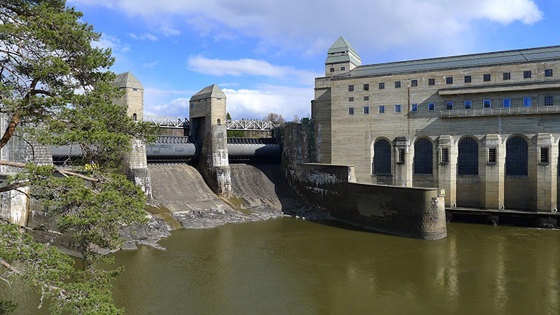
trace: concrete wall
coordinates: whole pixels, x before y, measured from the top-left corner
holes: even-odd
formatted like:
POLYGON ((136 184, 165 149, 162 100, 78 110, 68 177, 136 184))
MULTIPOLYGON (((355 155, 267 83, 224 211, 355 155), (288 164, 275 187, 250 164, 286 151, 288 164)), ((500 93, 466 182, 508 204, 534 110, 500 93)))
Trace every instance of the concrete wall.
POLYGON ((375 231, 402 236, 432 240, 446 237, 446 222, 444 204, 444 198, 438 195, 438 189, 401 187, 356 183, 353 167, 323 164, 296 164, 295 173, 290 182, 296 193, 308 201, 327 211, 335 219, 375 231))

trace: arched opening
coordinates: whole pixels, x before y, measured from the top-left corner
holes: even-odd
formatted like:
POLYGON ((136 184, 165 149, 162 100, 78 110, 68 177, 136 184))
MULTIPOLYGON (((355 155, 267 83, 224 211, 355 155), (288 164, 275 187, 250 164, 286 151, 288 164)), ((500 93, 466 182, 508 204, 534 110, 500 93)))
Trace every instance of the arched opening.
POLYGON ((529 210, 531 207, 531 201, 533 194, 532 186, 528 176, 528 142, 523 136, 511 136, 506 143, 505 180, 505 190, 504 192, 505 198, 504 202, 505 208, 510 209, 529 210))
POLYGON ((135 113, 133 113, 132 117, 133 121, 137 121, 137 114, 135 113))
POLYGON ((457 206, 462 207, 471 207, 478 208, 481 206, 480 197, 480 178, 478 177, 479 157, 479 146, 477 140, 472 137, 465 137, 459 140, 458 147, 457 172, 458 175, 456 181, 456 198, 457 206))
POLYGON ((478 144, 475 138, 469 137, 465 137, 459 141, 458 146, 458 175, 478 175, 478 144))
POLYGON ((423 138, 416 141, 414 147, 414 174, 433 174, 433 147, 431 141, 425 138, 423 138))
POLYGON ((373 170, 373 175, 391 175, 391 145, 388 141, 384 139, 380 139, 375 142, 374 147, 373 170))
POLYGON ((506 176, 528 176, 528 146, 527 142, 523 137, 519 136, 515 136, 508 139, 506 143, 506 176))
POLYGON ((433 175, 433 155, 434 151, 432 142, 426 138, 422 138, 417 140, 414 144, 413 172, 413 186, 418 187, 433 187, 438 186, 433 175))
POLYGON ((217 119, 217 125, 221 125, 221 120, 219 119, 217 119))

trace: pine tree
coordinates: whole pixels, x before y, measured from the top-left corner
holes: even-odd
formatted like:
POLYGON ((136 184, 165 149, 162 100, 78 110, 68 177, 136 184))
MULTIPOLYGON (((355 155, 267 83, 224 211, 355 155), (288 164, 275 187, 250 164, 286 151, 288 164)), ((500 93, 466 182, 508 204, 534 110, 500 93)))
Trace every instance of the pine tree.
MULTIPOLYGON (((93 27, 81 21, 82 13, 66 5, 65 0, 3 0, 0 4, 0 112, 10 115, 8 127, 0 139, 1 149, 17 134, 35 142, 50 145, 78 144, 84 153, 83 159, 61 168, 0 160, 0 164, 22 169, 0 191, 5 192, 26 186, 30 187, 29 197, 35 199, 45 213, 55 219, 59 232, 72 234, 82 258, 82 268, 75 268, 73 260, 52 246, 35 242, 26 232, 26 228, 16 226, 0 219, 0 276, 4 279, 19 277, 38 289, 42 296, 50 299, 53 312, 88 313, 123 313, 112 302, 111 281, 121 270, 98 269, 99 264, 109 261, 100 253, 102 249, 117 249, 120 243, 119 229, 123 226, 145 221, 145 196, 139 187, 135 186, 124 176, 123 157, 130 148, 131 139, 136 138, 149 142, 154 139, 153 130, 148 123, 135 122, 126 115, 126 109, 112 102, 123 94, 110 84, 116 75, 108 70, 114 61, 110 50, 93 47, 92 42, 99 40, 100 34, 93 31, 93 27), (93 162, 94 167, 84 168, 84 161, 93 162)), ((0 306, 10 311, 15 306, 6 300, 0 306)))

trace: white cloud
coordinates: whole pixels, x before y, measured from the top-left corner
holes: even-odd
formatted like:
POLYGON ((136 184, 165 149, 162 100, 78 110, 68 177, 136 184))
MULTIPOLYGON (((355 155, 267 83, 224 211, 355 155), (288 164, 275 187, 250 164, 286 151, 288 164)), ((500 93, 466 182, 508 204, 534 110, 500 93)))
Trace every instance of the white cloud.
POLYGON ((143 34, 138 35, 134 33, 129 33, 130 37, 137 40, 144 40, 157 41, 158 39, 158 37, 154 35, 149 33, 143 34))
MULTIPOLYGON (((309 115, 310 111, 310 102, 313 97, 313 89, 307 88, 297 88, 281 86, 264 85, 254 89, 240 89, 224 88, 222 89, 226 95, 227 99, 226 103, 227 109, 234 119, 249 118, 261 119, 271 112, 281 114, 285 119, 290 120, 296 115, 300 117, 305 117, 309 115)), ((163 116, 171 116, 184 117, 188 116, 188 102, 190 98, 197 91, 188 91, 151 89, 149 88, 145 90, 145 113, 163 116)))
POLYGON ((146 63, 142 65, 145 68, 151 68, 155 67, 158 63, 160 61, 155 60, 157 61, 149 62, 151 63, 146 63))
POLYGON ((211 35, 215 38, 231 37, 231 31, 258 38, 269 51, 272 47, 314 54, 321 53, 340 35, 346 35, 354 45, 366 50, 384 50, 403 47, 430 48, 442 51, 462 49, 469 46, 476 30, 477 21, 488 21, 505 25, 514 22, 519 22, 530 25, 541 20, 543 15, 534 0, 350 0, 342 2, 338 0, 308 1, 292 0, 274 1, 219 0, 75 0, 74 2, 118 8, 131 15, 144 17, 147 22, 168 26, 186 20, 203 35, 211 35))
POLYGON ((110 35, 103 33, 100 39, 97 41, 92 42, 92 46, 105 49, 108 48, 112 49, 113 53, 118 53, 120 52, 125 53, 130 51, 130 46, 125 44, 123 45, 118 37, 110 35))
POLYGON ((321 76, 321 74, 310 71, 296 69, 292 67, 284 66, 279 66, 273 65, 263 60, 249 59, 228 60, 207 58, 200 56, 190 56, 187 62, 189 69, 196 72, 217 76, 239 76, 250 75, 263 76, 277 78, 295 78, 299 84, 313 85, 315 77, 321 76))

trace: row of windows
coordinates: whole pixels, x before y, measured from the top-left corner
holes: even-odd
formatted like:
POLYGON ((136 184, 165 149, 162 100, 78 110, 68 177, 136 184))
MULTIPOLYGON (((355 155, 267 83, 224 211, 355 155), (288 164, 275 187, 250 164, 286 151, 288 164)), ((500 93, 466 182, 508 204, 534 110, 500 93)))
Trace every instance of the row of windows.
MULTIPOLYGON (((514 136, 506 141, 506 163, 505 167, 506 175, 511 176, 528 176, 528 145, 526 140, 519 136, 514 136)), ((479 158, 478 151, 479 150, 477 141, 473 138, 469 137, 465 137, 459 141, 458 146, 457 173, 460 175, 478 175, 479 158)), ((423 138, 416 141, 414 145, 414 174, 433 174, 433 144, 427 139, 423 138)), ((391 175, 391 147, 390 142, 384 139, 380 139, 374 143, 373 174, 378 175, 391 175)), ((548 147, 540 147, 540 164, 546 164, 550 162, 549 153, 550 151, 548 147)), ((496 163, 496 149, 491 147, 488 151, 488 164, 496 163)), ((444 164, 449 163, 449 152, 447 148, 442 148, 440 162, 444 164)), ((404 161, 404 157, 405 151, 399 149, 399 153, 397 157, 397 162, 404 161)))
MULTIPOLYGON (((528 79, 532 78, 532 70, 528 70, 523 72, 523 78, 528 79)), ((502 73, 502 78, 504 81, 511 80, 511 73, 509 72, 502 73)), ((545 69, 545 77, 553 77, 553 69, 545 69)), ((464 83, 472 83, 472 75, 464 75, 464 83)), ((492 74, 483 74, 483 81, 487 82, 491 81, 492 74)), ((449 85, 454 83, 454 78, 451 76, 445 78, 445 82, 449 85)), ((409 86, 414 87, 418 86, 418 80, 412 79, 409 86)), ((428 78, 428 85, 432 86, 435 85, 435 78, 428 78)), ((401 81, 394 81, 394 88, 400 88, 402 87, 401 81)), ((385 82, 378 82, 378 89, 385 89, 385 82)), ((369 91, 369 84, 363 84, 363 91, 369 91)), ((355 91, 354 85, 348 85, 348 91, 355 91)))
MULTIPOLYGON (((544 96, 544 106, 552 106, 554 103, 554 96, 544 96)), ((512 105, 512 98, 507 98, 502 100, 502 108, 510 108, 512 105)), ((533 103, 532 101, 532 97, 523 97, 523 107, 531 107, 533 103)), ((488 109, 492 108, 492 100, 482 100, 482 109, 488 109)), ((470 100, 466 100, 464 103, 464 109, 473 109, 473 102, 470 100)), ((454 102, 445 102, 446 110, 454 110, 454 102)), ((411 111, 416 113, 419 109, 419 104, 411 104, 411 111)), ((435 103, 427 103, 428 111, 435 111, 435 103)), ((385 113, 386 105, 378 105, 378 113, 385 113)), ((402 112, 402 105, 394 105, 394 112, 398 113, 402 112)), ((370 114, 370 106, 363 106, 363 114, 370 114)), ((349 115, 354 115, 354 107, 349 107, 348 110, 349 115)), ((353 101, 352 97, 349 101, 353 101)))

